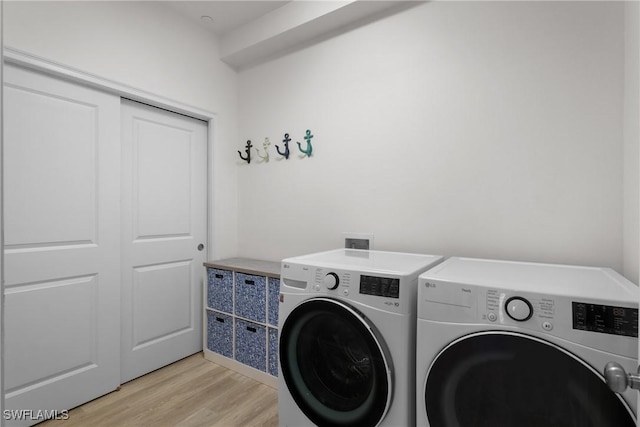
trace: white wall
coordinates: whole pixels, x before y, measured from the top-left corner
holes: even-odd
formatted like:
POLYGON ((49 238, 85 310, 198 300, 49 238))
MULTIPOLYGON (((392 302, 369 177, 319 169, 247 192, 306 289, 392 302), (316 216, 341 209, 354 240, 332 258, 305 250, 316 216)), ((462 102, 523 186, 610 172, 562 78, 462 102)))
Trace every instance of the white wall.
POLYGON ((640 254, 639 250, 640 238, 639 222, 640 218, 640 176, 639 172, 640 154, 640 109, 639 105, 640 97, 640 2, 625 2, 625 92, 624 100, 625 104, 624 147, 624 213, 623 253, 624 259, 623 269, 625 276, 636 283, 640 283, 639 274, 639 264, 640 254))
POLYGON ((3 26, 6 45, 112 80, 206 110, 216 113, 214 142, 213 187, 214 198, 213 225, 214 242, 212 256, 222 258, 235 255, 237 248, 237 200, 236 169, 233 158, 237 136, 237 77, 235 72, 219 60, 218 43, 215 36, 187 20, 181 18, 160 2, 83 2, 69 1, 21 2, 5 1, 3 26))
MULTIPOLYGON (((4 414, 4 404, 5 400, 4 385, 4 297, 4 256, 0 256, 0 356, 0 394, 0 413, 4 414)), ((3 82, 3 67, 0 66, 0 229, 4 231, 4 195, 3 191, 4 187, 3 178, 4 175, 3 170, 4 161, 3 138, 4 133, 3 126, 3 91, 4 87, 3 82)), ((3 37, 3 27, 2 25, 4 2, 0 0, 0 58, 3 57, 4 50, 3 37)), ((0 238, 0 254, 4 254, 4 238, 0 238)), ((0 421, 0 427, 4 425, 4 416, 0 421)), ((0 235, 4 236, 3 231, 0 235)))
POLYGON ((270 163, 243 165, 238 158, 239 255, 276 260, 283 257, 342 246, 342 231, 373 232, 376 249, 468 256, 608 266, 623 271, 623 163, 624 5, 620 2, 432 2, 421 5, 239 74, 240 105, 238 150, 248 138, 261 148, 265 136, 278 145, 285 131, 302 143, 305 129, 313 130, 314 157, 276 161, 273 149, 270 163))
POLYGON ((219 44, 207 33, 156 2, 5 2, 5 44, 104 77, 217 113, 214 153, 214 257, 240 256, 271 259, 340 246, 342 231, 374 232, 378 249, 613 266, 637 282, 638 261, 637 168, 637 131, 633 136, 634 96, 623 90, 638 82, 629 72, 635 49, 629 46, 629 14, 622 3, 536 2, 439 2, 424 4, 247 71, 238 76, 218 59, 219 44), (274 147, 286 132, 300 142, 307 127, 314 131, 314 157, 277 162, 274 147), (259 148, 265 136, 272 140, 271 163, 242 165, 236 153, 250 137, 259 148))

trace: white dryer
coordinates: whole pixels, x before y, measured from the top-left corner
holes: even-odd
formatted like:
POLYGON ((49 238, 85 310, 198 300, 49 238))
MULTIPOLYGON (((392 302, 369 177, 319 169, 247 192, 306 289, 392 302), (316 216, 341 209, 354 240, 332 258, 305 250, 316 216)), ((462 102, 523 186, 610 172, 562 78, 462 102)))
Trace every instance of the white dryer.
POLYGON ((279 317, 279 421, 281 426, 409 426, 415 424, 415 330, 418 275, 441 261, 443 257, 392 252, 340 249, 282 260, 279 317))
POLYGON ((435 427, 636 427, 636 391, 615 394, 606 386, 602 373, 608 361, 617 362, 629 372, 636 372, 638 343, 638 287, 610 269, 460 258, 451 258, 420 276, 417 330, 417 425, 435 427))

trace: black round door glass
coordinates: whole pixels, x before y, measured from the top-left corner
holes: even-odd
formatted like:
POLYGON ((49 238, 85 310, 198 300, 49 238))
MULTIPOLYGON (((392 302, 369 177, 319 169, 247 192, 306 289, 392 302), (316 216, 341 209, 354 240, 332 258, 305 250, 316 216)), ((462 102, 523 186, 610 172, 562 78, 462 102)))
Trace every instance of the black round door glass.
POLYGON ((385 414, 390 388, 387 377, 387 365, 376 338, 357 315, 341 303, 326 299, 319 299, 306 302, 297 307, 287 318, 282 327, 279 351, 283 377, 294 400, 307 417, 318 426, 376 426, 385 414))
POLYGON ((635 422, 624 404, 595 373, 571 356, 551 345, 520 335, 494 334, 483 334, 470 337, 453 344, 438 357, 430 369, 425 389, 425 403, 430 426, 439 427, 636 427, 635 422))

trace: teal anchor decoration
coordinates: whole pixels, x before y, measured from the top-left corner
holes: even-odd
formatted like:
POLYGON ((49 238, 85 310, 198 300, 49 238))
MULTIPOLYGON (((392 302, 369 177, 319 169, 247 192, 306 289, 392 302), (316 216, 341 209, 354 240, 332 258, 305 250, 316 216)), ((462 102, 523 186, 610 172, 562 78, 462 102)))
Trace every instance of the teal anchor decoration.
POLYGON ((306 149, 303 149, 300 142, 296 142, 300 151, 306 155, 309 158, 312 154, 313 146, 312 148, 311 140, 313 137, 310 130, 306 130, 306 134, 303 139, 305 139, 307 144, 306 149))
POLYGON ((263 147, 265 154, 264 156, 261 155, 259 149, 255 148, 256 153, 259 158, 264 162, 269 162, 269 154, 268 149, 271 143, 270 142, 269 137, 265 138, 265 139, 263 143, 263 147))

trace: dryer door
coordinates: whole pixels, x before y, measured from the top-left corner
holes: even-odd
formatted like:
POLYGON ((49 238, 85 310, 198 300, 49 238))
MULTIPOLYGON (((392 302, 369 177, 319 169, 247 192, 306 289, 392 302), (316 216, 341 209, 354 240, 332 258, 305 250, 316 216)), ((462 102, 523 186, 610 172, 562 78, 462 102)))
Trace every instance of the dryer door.
POLYGON ((486 332, 469 335, 453 342, 438 355, 429 370, 425 384, 424 395, 429 425, 433 427, 555 427, 636 427, 630 407, 619 396, 609 390, 600 374, 570 353, 551 343, 523 334, 504 332, 486 332))
POLYGON ((291 394, 298 406, 311 421, 319 426, 377 426, 384 417, 389 407, 392 394, 392 368, 386 347, 374 327, 357 310, 342 302, 327 298, 314 298, 301 303, 287 317, 281 328, 280 339, 280 355, 281 373, 291 394))

